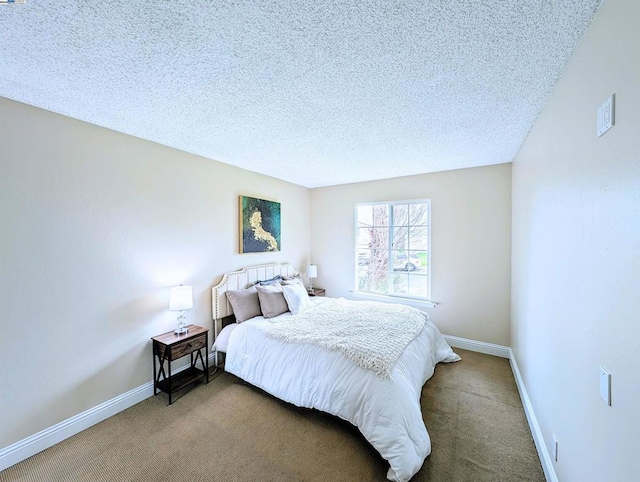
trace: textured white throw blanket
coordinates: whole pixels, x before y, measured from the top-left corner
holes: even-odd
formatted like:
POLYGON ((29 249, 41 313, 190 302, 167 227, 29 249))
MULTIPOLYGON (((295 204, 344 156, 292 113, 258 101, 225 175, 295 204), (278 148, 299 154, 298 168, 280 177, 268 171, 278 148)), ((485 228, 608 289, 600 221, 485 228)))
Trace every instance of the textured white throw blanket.
POLYGON ((266 331, 267 336, 289 342, 315 344, 327 349, 341 352, 347 358, 362 368, 371 370, 383 378, 389 378, 391 370, 404 349, 422 330, 428 317, 426 313, 409 306, 376 302, 326 298, 316 306, 293 316, 279 320, 266 331))

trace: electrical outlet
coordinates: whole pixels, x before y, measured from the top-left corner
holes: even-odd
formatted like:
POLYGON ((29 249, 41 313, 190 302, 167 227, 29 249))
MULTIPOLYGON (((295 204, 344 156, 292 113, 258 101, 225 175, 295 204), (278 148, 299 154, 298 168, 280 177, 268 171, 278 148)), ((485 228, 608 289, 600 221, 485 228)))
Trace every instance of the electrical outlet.
POLYGON ((552 433, 553 445, 552 450, 553 454, 553 458, 554 462, 558 462, 558 442, 555 435, 553 434, 552 433))

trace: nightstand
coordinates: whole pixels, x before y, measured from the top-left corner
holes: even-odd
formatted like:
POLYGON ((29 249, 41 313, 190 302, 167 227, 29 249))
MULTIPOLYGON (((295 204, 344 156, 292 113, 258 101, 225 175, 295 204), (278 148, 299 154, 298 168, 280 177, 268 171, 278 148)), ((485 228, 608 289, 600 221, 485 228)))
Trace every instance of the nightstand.
POLYGON ((172 331, 153 337, 154 396, 159 390, 169 394, 169 405, 173 403, 172 394, 188 385, 204 378, 209 384, 208 349, 208 329, 194 325, 188 325, 188 332, 184 334, 177 334, 172 331), (188 355, 191 357, 191 365, 184 370, 174 375, 171 372, 171 362, 188 355), (195 366, 199 358, 204 370, 200 370, 195 366), (202 350, 206 351, 203 358, 202 350), (165 361, 168 363, 165 371, 165 361), (157 370, 157 361, 160 365, 157 370))
POLYGON ((325 289, 318 288, 314 288, 312 291, 308 291, 308 295, 311 297, 312 296, 324 297, 325 295, 325 289))

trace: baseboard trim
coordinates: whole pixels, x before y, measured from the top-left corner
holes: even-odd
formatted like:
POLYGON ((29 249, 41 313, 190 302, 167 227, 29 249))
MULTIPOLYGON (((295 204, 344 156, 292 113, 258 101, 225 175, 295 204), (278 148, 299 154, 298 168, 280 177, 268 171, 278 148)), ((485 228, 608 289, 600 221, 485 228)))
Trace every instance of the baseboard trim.
MULTIPOLYGON (((153 382, 151 381, 37 433, 0 450, 0 471, 24 460, 142 401, 153 396, 153 382)), ((445 340, 453 347, 501 357, 509 359, 525 412, 547 482, 558 482, 550 455, 546 447, 542 433, 529 398, 515 358, 511 348, 503 346, 454 336, 444 335, 445 340)), ((215 353, 210 353, 209 358, 209 366, 215 358, 215 353)), ((178 373, 189 365, 175 369, 172 373, 178 373)))
POLYGON ((444 338, 451 347, 464 349, 475 352, 506 358, 510 358, 510 347, 474 340, 448 335, 444 335, 444 338))
POLYGON ((3 470, 80 432, 140 402, 153 395, 153 382, 149 382, 127 392, 50 427, 0 450, 0 470, 3 470))
POLYGON ((525 386, 514 355, 512 349, 509 347, 448 335, 444 335, 444 337, 451 347, 465 349, 471 351, 497 356, 509 359, 513 373, 527 419, 538 454, 547 482, 558 482, 558 480, 551 457, 548 450, 525 386))
POLYGON ((545 442, 530 400, 516 360, 512 350, 509 347, 509 358, 516 383, 523 405, 524 409, 541 463, 547 482, 558 482, 553 463, 545 442))
MULTIPOLYGON (((148 398, 153 396, 153 380, 144 384, 52 426, 0 450, 0 472, 100 422, 148 398)), ((187 368, 188 364, 171 371, 174 375, 187 368)), ((214 353, 210 353, 209 358, 209 367, 213 366, 214 353)))

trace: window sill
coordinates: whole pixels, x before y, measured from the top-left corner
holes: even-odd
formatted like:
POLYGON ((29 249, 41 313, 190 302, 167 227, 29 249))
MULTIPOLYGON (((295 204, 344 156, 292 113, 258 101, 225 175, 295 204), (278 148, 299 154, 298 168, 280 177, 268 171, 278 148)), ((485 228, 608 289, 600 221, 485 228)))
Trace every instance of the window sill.
POLYGON ((418 307, 419 308, 424 307, 435 308, 438 303, 428 300, 419 299, 385 295, 374 293, 354 291, 350 291, 352 298, 357 299, 366 299, 368 300, 402 304, 418 307))

